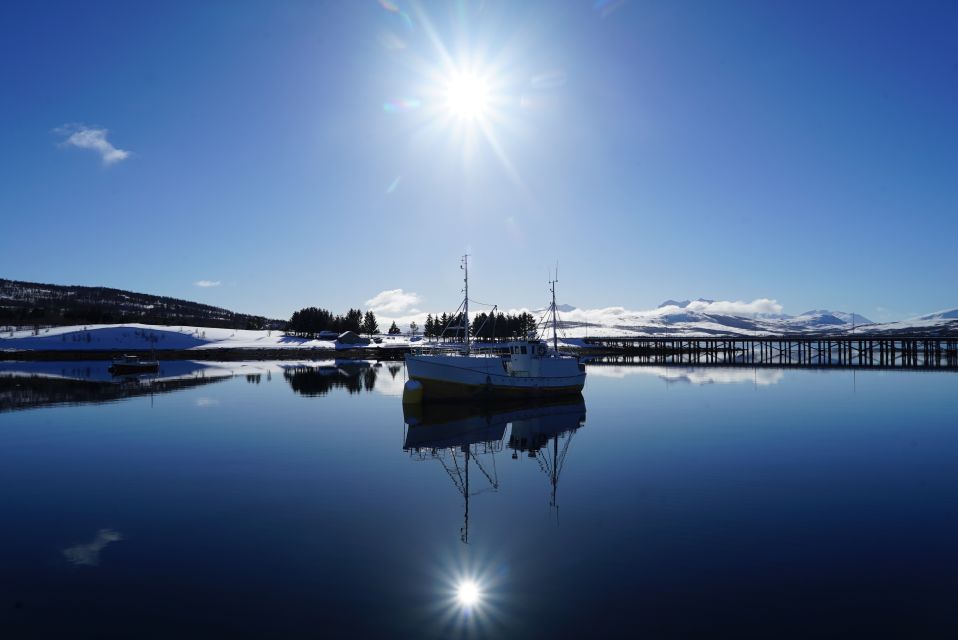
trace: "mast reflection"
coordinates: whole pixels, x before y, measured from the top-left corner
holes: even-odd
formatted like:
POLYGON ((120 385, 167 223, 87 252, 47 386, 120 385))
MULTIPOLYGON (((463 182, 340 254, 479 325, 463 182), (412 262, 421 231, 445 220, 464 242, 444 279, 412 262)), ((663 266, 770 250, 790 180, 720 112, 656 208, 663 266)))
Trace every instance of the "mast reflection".
POLYGON ((513 450, 512 459, 518 459, 520 451, 538 461, 540 468, 549 478, 551 489, 549 506, 558 510, 556 495, 559 478, 573 438, 576 432, 585 425, 586 413, 585 405, 580 396, 579 402, 548 407, 534 415, 513 420, 508 445, 513 450))
POLYGON ((404 419, 407 426, 403 447, 416 460, 438 460, 463 499, 464 507, 463 525, 460 530, 460 540, 468 544, 469 530, 469 502, 471 497, 484 492, 496 492, 499 488, 495 454, 502 451, 507 427, 511 427, 508 443, 516 460, 520 451, 537 460, 550 479, 551 489, 550 506, 556 507, 556 489, 573 434, 584 425, 586 412, 584 399, 580 396, 543 403, 514 402, 475 404, 404 405, 404 419), (470 466, 477 467, 481 474, 479 488, 470 484, 470 466))
POLYGON ((495 464, 495 453, 502 451, 503 439, 508 420, 482 406, 458 405, 440 405, 434 406, 404 405, 404 418, 407 425, 403 448, 419 460, 438 460, 464 500, 464 523, 460 530, 460 540, 468 544, 469 506, 470 497, 485 492, 498 490, 498 479, 495 464), (470 462, 479 469, 485 481, 478 489, 470 486, 470 462))

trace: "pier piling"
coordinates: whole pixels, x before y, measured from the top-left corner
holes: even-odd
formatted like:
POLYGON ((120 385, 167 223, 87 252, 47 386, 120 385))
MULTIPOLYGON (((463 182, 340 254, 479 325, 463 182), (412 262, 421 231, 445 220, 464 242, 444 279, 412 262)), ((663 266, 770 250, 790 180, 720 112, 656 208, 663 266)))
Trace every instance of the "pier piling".
POLYGON ((782 366, 931 369, 958 369, 958 337, 931 338, 927 337, 891 335, 866 336, 725 336, 681 337, 591 337, 583 340, 588 352, 600 356, 622 357, 635 364, 701 364, 735 366, 782 366))

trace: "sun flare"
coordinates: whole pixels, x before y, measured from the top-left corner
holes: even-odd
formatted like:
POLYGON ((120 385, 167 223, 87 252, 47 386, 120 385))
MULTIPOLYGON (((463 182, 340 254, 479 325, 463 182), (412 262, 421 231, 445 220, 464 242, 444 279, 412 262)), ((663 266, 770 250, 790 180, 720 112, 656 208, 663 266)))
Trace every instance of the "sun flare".
POLYGON ((470 608, 478 604, 480 597, 480 593, 478 587, 475 582, 467 580, 459 583, 457 590, 457 599, 460 605, 465 608, 470 608))
POLYGON ((484 79, 474 74, 468 73, 457 73, 450 78, 445 89, 445 106, 453 114, 461 118, 472 120, 481 118, 486 114, 490 96, 488 85, 484 79))

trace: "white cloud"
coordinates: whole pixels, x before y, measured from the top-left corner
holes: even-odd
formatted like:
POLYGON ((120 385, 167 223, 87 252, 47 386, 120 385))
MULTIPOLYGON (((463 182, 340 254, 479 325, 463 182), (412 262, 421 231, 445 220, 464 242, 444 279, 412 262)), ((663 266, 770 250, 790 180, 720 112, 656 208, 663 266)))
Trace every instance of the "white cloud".
POLYGON ((203 279, 195 282, 195 286, 204 288, 213 287, 217 287, 221 285, 221 281, 217 281, 207 280, 203 279))
POLYGON ((718 314, 747 316, 755 314, 782 314, 782 307, 777 301, 766 298, 760 298, 750 302, 736 301, 714 301, 710 302, 702 300, 690 302, 686 308, 693 311, 718 314))
MULTIPOLYGON (((730 315, 750 318, 756 314, 780 314, 783 308, 776 300, 761 298, 750 302, 736 301, 706 301, 702 300, 689 303, 685 308, 672 305, 649 310, 634 310, 619 306, 591 309, 582 309, 576 308, 566 311, 560 311, 560 319, 565 322, 582 323, 594 326, 615 327, 623 329, 634 329, 679 321, 675 316, 703 314, 730 315)), ((528 311, 538 318, 542 315, 542 310, 511 309, 506 312, 514 314, 521 312, 528 311)))
POLYGON ((366 307, 376 313, 395 314, 411 313, 414 314, 418 311, 412 307, 420 303, 421 299, 418 294, 411 292, 405 292, 401 289, 386 290, 379 293, 365 302, 366 307))
POLYGON ((67 137, 62 143, 63 146, 71 146, 83 149, 89 149, 98 152, 104 165, 110 165, 121 161, 129 157, 130 151, 119 149, 107 140, 108 130, 104 128, 90 127, 80 124, 68 124, 57 128, 54 132, 67 137))
MULTIPOLYGON (((739 301, 694 301, 684 308, 672 305, 648 310, 637 310, 619 306, 591 309, 572 308, 564 311, 560 308, 560 318, 564 323, 577 323, 581 325, 581 329, 571 329, 567 326, 563 329, 564 336, 573 337, 593 333, 601 327, 610 335, 626 335, 634 331, 643 331, 651 328, 660 330, 694 320, 700 314, 728 315, 751 318, 758 314, 781 314, 783 306, 773 299, 761 298, 749 302, 739 301), (687 320, 681 319, 685 315, 691 316, 687 320), (585 324, 594 328, 587 331, 585 324)), ((421 302, 418 295, 405 293, 400 289, 382 292, 365 304, 377 313, 379 324, 387 327, 393 320, 401 329, 406 330, 410 322, 415 321, 422 331, 428 311, 410 307, 421 302), (404 297, 411 298, 404 304, 404 297)), ((538 320, 543 314, 543 309, 514 308, 502 310, 506 314, 530 313, 538 320)), ((435 317, 443 311, 431 310, 431 314, 435 317)))

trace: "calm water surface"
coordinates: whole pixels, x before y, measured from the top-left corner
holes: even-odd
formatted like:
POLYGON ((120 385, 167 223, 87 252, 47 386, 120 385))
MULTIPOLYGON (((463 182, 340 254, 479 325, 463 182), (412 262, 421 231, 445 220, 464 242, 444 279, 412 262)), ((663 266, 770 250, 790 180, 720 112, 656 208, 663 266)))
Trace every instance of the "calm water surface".
POLYGON ((958 632, 958 375, 951 373, 591 367, 583 397, 551 405, 455 406, 404 413, 399 397, 405 374, 399 363, 165 363, 158 379, 112 381, 103 363, 0 363, 0 637, 600 637, 954 637, 958 632), (464 581, 478 586, 479 603, 464 607, 456 595, 464 581))

